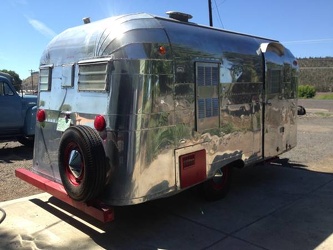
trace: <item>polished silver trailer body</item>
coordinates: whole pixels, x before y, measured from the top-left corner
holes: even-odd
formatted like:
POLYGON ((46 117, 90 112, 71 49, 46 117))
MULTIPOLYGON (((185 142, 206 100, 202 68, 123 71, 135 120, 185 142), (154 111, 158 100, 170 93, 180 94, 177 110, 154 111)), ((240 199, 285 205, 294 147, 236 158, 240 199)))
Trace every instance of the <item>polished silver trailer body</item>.
POLYGON ((96 115, 102 115, 106 121, 106 129, 99 132, 109 166, 107 183, 99 198, 108 205, 130 205, 173 194, 212 178, 221 167, 235 163, 239 166, 251 165, 276 156, 296 146, 297 98, 296 94, 298 66, 293 54, 277 41, 198 25, 193 23, 143 14, 114 17, 69 29, 54 38, 43 53, 40 64, 39 108, 46 111, 46 120, 37 124, 34 156, 33 171, 56 182, 61 182, 58 167, 58 155, 59 145, 64 129, 58 118, 70 119, 71 126, 83 125, 93 128, 96 115), (189 172, 192 166, 195 171, 189 172))

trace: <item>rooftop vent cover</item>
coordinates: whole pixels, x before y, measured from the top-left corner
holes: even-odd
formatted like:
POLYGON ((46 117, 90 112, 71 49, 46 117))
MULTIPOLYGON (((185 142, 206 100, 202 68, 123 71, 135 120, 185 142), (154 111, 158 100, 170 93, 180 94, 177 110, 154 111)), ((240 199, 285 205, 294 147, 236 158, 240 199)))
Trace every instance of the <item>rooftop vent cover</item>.
POLYGON ((84 24, 87 24, 91 22, 89 17, 85 17, 81 20, 83 20, 84 24))
POLYGON ((192 15, 180 12, 173 11, 170 11, 166 12, 167 16, 168 14, 170 18, 180 21, 184 22, 188 22, 189 19, 192 19, 192 15))

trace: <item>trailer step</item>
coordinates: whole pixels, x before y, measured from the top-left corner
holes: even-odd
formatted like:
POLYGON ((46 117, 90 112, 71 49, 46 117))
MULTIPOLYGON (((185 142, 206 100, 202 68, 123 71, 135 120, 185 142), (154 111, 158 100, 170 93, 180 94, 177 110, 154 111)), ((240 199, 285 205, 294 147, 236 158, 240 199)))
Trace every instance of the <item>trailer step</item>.
POLYGON ((23 168, 15 169, 15 175, 19 178, 28 183, 50 194, 56 198, 68 204, 98 220, 104 223, 110 222, 114 220, 114 209, 99 202, 92 202, 92 204, 82 203, 84 202, 78 202, 70 198, 62 185, 58 183, 51 181, 28 170, 23 168))

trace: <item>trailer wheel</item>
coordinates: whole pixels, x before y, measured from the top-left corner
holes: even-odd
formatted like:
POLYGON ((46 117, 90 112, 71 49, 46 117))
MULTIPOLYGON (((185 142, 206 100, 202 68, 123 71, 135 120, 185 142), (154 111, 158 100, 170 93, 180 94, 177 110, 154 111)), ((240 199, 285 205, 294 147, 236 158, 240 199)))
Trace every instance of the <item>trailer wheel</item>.
POLYGON ((106 158, 102 142, 100 137, 92 128, 85 126, 74 126, 76 127, 71 127, 66 130, 63 135, 60 142, 58 158, 60 176, 64 187, 68 194, 73 200, 80 201, 87 201, 96 198, 102 191, 106 182, 106 158))
POLYGON ((210 201, 214 201, 225 197, 229 190, 230 183, 231 177, 231 166, 226 165, 218 170, 217 170, 213 178, 210 179, 203 183, 203 193, 205 198, 210 201))

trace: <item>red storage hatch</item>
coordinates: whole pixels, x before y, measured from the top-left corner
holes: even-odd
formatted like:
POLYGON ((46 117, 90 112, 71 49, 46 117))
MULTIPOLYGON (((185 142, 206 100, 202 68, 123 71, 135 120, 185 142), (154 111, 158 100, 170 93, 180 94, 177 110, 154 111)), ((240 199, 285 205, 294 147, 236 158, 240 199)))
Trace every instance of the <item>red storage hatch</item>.
POLYGON ((185 188, 194 185, 203 181, 206 180, 206 152, 203 148, 203 150, 198 151, 183 155, 179 156, 180 172, 180 184, 181 188, 185 188))

